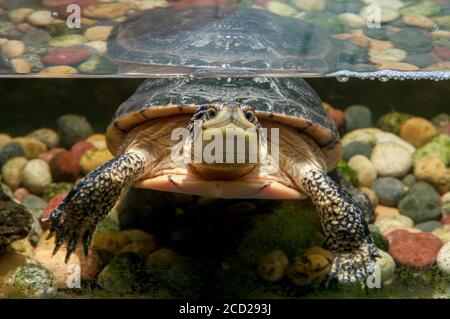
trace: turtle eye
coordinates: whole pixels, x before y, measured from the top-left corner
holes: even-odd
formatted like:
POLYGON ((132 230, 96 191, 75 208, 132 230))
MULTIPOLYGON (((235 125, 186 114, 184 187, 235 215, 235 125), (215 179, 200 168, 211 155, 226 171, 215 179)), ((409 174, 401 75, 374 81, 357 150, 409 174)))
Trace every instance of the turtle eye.
POLYGON ((252 122, 254 120, 255 116, 253 111, 246 111, 245 113, 245 117, 248 121, 252 122))
POLYGON ((217 113, 216 109, 212 108, 211 108, 207 110, 207 115, 208 119, 210 119, 214 118, 217 114, 217 113))

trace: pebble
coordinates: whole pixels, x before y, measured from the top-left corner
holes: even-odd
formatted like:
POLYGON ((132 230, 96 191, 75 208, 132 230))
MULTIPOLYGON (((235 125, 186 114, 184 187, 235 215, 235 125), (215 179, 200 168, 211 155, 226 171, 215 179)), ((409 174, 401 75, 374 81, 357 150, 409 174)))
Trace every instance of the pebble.
POLYGON ((337 126, 341 126, 345 121, 345 116, 343 111, 339 109, 335 108, 330 108, 326 111, 328 111, 328 113, 333 120, 337 126))
POLYGON ((378 197, 372 189, 367 187, 358 187, 358 190, 367 196, 373 208, 375 208, 379 203, 378 197))
POLYGON ((56 297, 57 291, 56 280, 52 273, 47 269, 36 264, 28 263, 17 268, 13 275, 9 284, 15 296, 22 298, 30 298, 47 299, 56 297))
POLYGON ((371 187, 373 183, 377 176, 377 173, 371 161, 366 157, 362 155, 355 155, 349 160, 348 165, 357 172, 358 180, 358 185, 361 186, 371 187))
POLYGON ((386 252, 382 250, 379 250, 381 257, 376 259, 376 266, 380 271, 380 281, 384 284, 389 284, 394 280, 395 276, 396 265, 394 260, 391 255, 386 252))
POLYGON ((7 144, 0 150, 0 167, 2 166, 9 160, 16 157, 25 157, 25 152, 22 147, 18 142, 11 142, 7 144))
POLYGON ((365 106, 359 105, 352 105, 346 109, 344 113, 345 115, 345 124, 348 132, 357 129, 364 128, 368 128, 373 125, 372 120, 372 114, 370 109, 365 106))
POLYGON ((274 282, 280 280, 284 276, 286 268, 289 264, 288 258, 284 252, 280 250, 274 250, 260 257, 258 269, 257 270, 259 275, 265 280, 270 282, 274 282))
POLYGON ((441 220, 442 224, 446 225, 450 225, 450 215, 445 215, 447 216, 443 216, 441 220))
POLYGON ((53 210, 57 208, 67 195, 69 193, 63 192, 58 194, 49 200, 47 205, 43 211, 42 215, 41 216, 41 220, 48 226, 50 226, 50 221, 46 219, 48 219, 53 210))
POLYGON ((382 235, 378 227, 373 224, 369 224, 368 226, 370 233, 371 236, 374 242, 377 247, 378 248, 382 250, 387 250, 389 245, 389 243, 387 239, 382 235))
POLYGON ((32 194, 28 194, 30 195, 25 196, 23 200, 22 204, 34 214, 32 215, 40 215, 40 213, 44 210, 47 205, 47 204, 43 199, 38 196, 32 194))
POLYGON ((26 258, 24 255, 14 252, 6 251, 0 255, 0 297, 2 294, 3 289, 4 291, 5 286, 18 267, 23 266, 26 262, 26 258))
POLYGON ((92 242, 92 248, 97 249, 101 249, 109 252, 113 254, 117 254, 121 249, 130 244, 130 239, 119 231, 105 231, 103 232, 94 234, 92 242))
POLYGON ((8 185, 12 190, 16 190, 20 186, 22 178, 22 172, 24 168, 28 161, 25 157, 16 157, 6 162, 1 168, 2 182, 8 185))
POLYGON ((421 158, 415 162, 414 167, 414 174, 417 180, 420 180, 428 182, 434 186, 440 193, 446 193, 450 188, 450 170, 446 166, 444 162, 439 158, 428 155, 421 158))
POLYGON ((450 275, 450 241, 443 246, 441 248, 436 259, 437 265, 440 270, 444 273, 448 275, 450 275))
POLYGON ((108 59, 104 57, 99 56, 95 56, 79 65, 78 68, 82 73, 93 74, 105 74, 114 73, 116 70, 116 65, 114 64, 108 59))
POLYGON ((151 269, 163 269, 168 267, 176 261, 179 257, 177 253, 174 250, 166 248, 161 248, 152 253, 147 257, 146 262, 148 268, 151 269))
POLYGON ((50 163, 51 159, 57 154, 60 152, 62 152, 66 150, 62 148, 54 148, 49 151, 42 153, 37 157, 41 159, 42 159, 48 163, 50 163))
POLYGON ((395 143, 390 142, 386 142, 377 144, 372 151, 371 160, 375 169, 380 176, 389 177, 402 177, 407 174, 412 165, 412 157, 409 151, 405 148, 395 143))
POLYGON ((42 193, 45 188, 51 184, 52 178, 49 165, 44 161, 40 159, 35 159, 28 162, 23 169, 22 178, 22 185, 34 193, 38 194, 42 193))
POLYGON ((402 180, 403 184, 408 188, 414 184, 415 182, 416 184, 416 179, 414 175, 412 174, 407 174, 402 180))
POLYGON ((384 235, 385 235, 391 231, 396 229, 403 228, 409 228, 413 227, 414 223, 412 219, 406 216, 402 215, 392 215, 390 216, 381 216, 376 219, 375 224, 380 230, 380 232, 384 235))
POLYGON ((84 34, 85 38, 89 41, 106 41, 108 38, 113 28, 112 26, 93 26, 95 27, 88 28, 84 34))
POLYGON ((420 68, 424 68, 429 66, 435 63, 435 59, 430 55, 432 54, 424 53, 420 53, 418 54, 413 54, 408 56, 405 60, 405 62, 411 64, 415 65, 420 68))
POLYGON ((126 229, 128 230, 123 230, 122 233, 123 234, 129 238, 132 242, 143 242, 150 243, 152 246, 156 245, 156 237, 139 229, 126 229))
POLYGON ((349 13, 347 12, 339 15, 339 19, 343 21, 345 23, 352 28, 357 29, 359 29, 365 26, 366 25, 366 21, 358 15, 353 13, 349 13))
POLYGON ((105 41, 91 41, 84 44, 84 45, 93 49, 100 55, 104 55, 107 51, 107 42, 105 41))
POLYGON ((43 192, 41 196, 46 202, 47 200, 47 202, 60 193, 69 192, 70 190, 74 185, 73 183, 63 182, 59 182, 57 183, 53 183, 48 186, 43 192))
POLYGON ((405 5, 401 0, 363 0, 362 2, 366 4, 376 4, 374 5, 389 7, 395 9, 399 9, 405 5))
MULTIPOLYGON (((400 16, 399 11, 395 9, 387 6, 380 6, 379 9, 380 17, 380 22, 384 23, 391 22, 395 20, 400 16)), ((370 21, 374 13, 370 6, 366 7, 365 7, 361 10, 360 15, 365 21, 370 21)))
POLYGON ((51 12, 47 10, 39 10, 33 12, 27 16, 27 20, 32 24, 39 27, 44 27, 57 22, 57 20, 53 17, 51 12))
POLYGON ((36 158, 41 154, 47 151, 47 147, 45 144, 38 140, 34 138, 28 137, 19 137, 12 140, 15 142, 19 143, 24 151, 26 156, 28 159, 32 159, 36 158))
POLYGON ((377 218, 380 217, 388 216, 399 215, 400 213, 398 209, 394 207, 392 207, 381 205, 377 205, 375 208, 375 214, 377 218))
POLYGON ((405 195, 405 191, 403 183, 399 180, 395 178, 389 177, 384 177, 375 180, 372 187, 376 194, 379 200, 380 204, 390 206, 396 206, 401 199, 405 195))
POLYGON ((348 144, 344 146, 342 158, 346 161, 350 161, 348 160, 355 155, 362 155, 368 158, 370 158, 372 151, 373 148, 371 144, 364 143, 359 141, 355 141, 348 144))
POLYGON ((55 181, 62 182, 75 182, 78 178, 80 174, 80 169, 78 163, 78 158, 71 152, 65 150, 53 156, 49 164, 52 175, 55 181))
POLYGON ((12 141, 12 140, 11 136, 10 136, 6 134, 1 134, 0 132, 0 152, 1 150, 4 146, 12 141))
POLYGON ((427 143, 416 151, 413 156, 413 159, 415 162, 421 158, 430 155, 441 159, 446 165, 450 165, 450 136, 444 134, 440 134, 427 143))
POLYGON ((436 127, 429 121, 423 118, 414 117, 407 120, 402 126, 400 130, 400 137, 411 144, 417 148, 421 147, 427 142, 438 134, 436 127))
POLYGON ((70 151, 72 154, 75 159, 76 157, 76 161, 78 164, 80 160, 84 153, 87 151, 95 148, 94 144, 87 140, 86 140, 75 143, 73 146, 72 146, 70 151))
POLYGON ((437 256, 442 244, 439 238, 430 233, 425 232, 412 234, 414 233, 403 232, 396 237, 390 244, 389 249, 389 253, 394 259, 398 263, 402 265, 414 268, 424 268, 433 265, 436 261, 437 256))
POLYGON ((25 51, 25 44, 21 41, 15 40, 11 40, 2 45, 2 52, 4 57, 9 59, 18 57, 22 55, 25 51))
POLYGON ((105 134, 93 134, 86 139, 86 142, 92 143, 93 146, 97 149, 103 149, 107 148, 106 138, 105 134))
POLYGON ((421 1, 423 2, 418 2, 415 4, 410 5, 400 9, 400 12, 405 15, 408 14, 420 14, 426 16, 432 16, 437 14, 441 11, 441 7, 436 3, 434 3, 430 1, 421 1))
POLYGON ((378 66, 379 69, 385 69, 401 71, 415 71, 419 70, 419 67, 418 66, 407 63, 401 62, 382 62, 384 63, 379 63, 378 66))
POLYGON ((63 35, 55 37, 47 43, 51 46, 54 47, 69 47, 83 44, 88 41, 87 40, 84 36, 75 34, 66 34, 68 35, 63 35))
POLYGON ((71 65, 78 64, 88 59, 91 55, 90 51, 80 47, 57 47, 51 51, 41 59, 45 64, 52 65, 71 65))
POLYGON ((294 284, 298 286, 312 285, 317 284, 325 280, 330 270, 333 257, 330 252, 319 247, 311 247, 301 256, 294 256, 291 263, 289 265, 286 270, 286 274, 289 280, 294 284))
POLYGON ((44 69, 39 72, 39 73, 43 74, 52 75, 70 74, 74 74, 78 73, 78 70, 76 68, 69 66, 53 66, 44 69))
POLYGON ((26 32, 22 39, 22 41, 28 45, 32 45, 45 44, 50 41, 52 37, 47 31, 33 28, 26 32))
POLYGON ((403 16, 402 21, 405 24, 409 26, 422 28, 426 29, 430 29, 434 27, 435 24, 433 20, 423 15, 412 13, 411 14, 407 14, 403 16))
POLYGON ((391 48, 383 51, 378 51, 374 53, 370 54, 370 58, 371 62, 376 63, 383 63, 400 62, 404 60, 407 56, 407 52, 404 51, 400 49, 395 48, 391 48))
POLYGON ((10 21, 17 24, 22 22, 26 20, 29 14, 30 14, 35 10, 31 8, 17 8, 19 9, 14 9, 8 12, 8 17, 10 21))
POLYGON ((292 16, 297 13, 297 10, 293 7, 287 4, 277 1, 269 1, 266 6, 266 9, 271 12, 282 16, 292 16))
POLYGON ((19 202, 23 202, 24 198, 29 195, 30 195, 30 193, 27 189, 23 188, 18 188, 14 191, 13 195, 15 199, 16 198, 19 202))
POLYGON ((432 234, 438 237, 444 244, 450 242, 450 225, 443 225, 443 226, 432 231, 432 234))
POLYGON ((433 19, 436 24, 441 27, 446 28, 450 28, 450 15, 445 15, 447 16, 442 16, 434 17, 433 19))
POLYGON ((392 34, 390 40, 394 45, 395 47, 403 50, 409 53, 424 53, 429 52, 432 48, 432 39, 423 31, 419 29, 407 27, 408 28, 404 28, 398 32, 392 34))
POLYGON ((441 227, 442 225, 442 223, 438 221, 429 221, 425 222, 415 225, 415 229, 416 228, 424 232, 431 232, 436 229, 441 227))
POLYGON ((450 202, 446 202, 442 204, 441 210, 442 214, 445 218, 445 216, 450 216, 450 202))
POLYGON ((64 115, 58 118, 57 123, 58 128, 57 130, 61 140, 61 145, 65 147, 70 147, 77 142, 81 141, 93 134, 93 130, 91 125, 85 117, 74 115, 68 114, 70 115, 64 115))
POLYGON ((450 192, 447 192, 441 196, 441 202, 444 203, 450 202, 450 192))
POLYGON ((348 144, 352 142, 358 141, 364 143, 372 145, 374 145, 377 143, 376 138, 376 134, 383 131, 379 130, 381 129, 371 128, 363 128, 365 129, 360 129, 354 130, 345 134, 342 138, 341 141, 344 147, 348 144))
POLYGON ((419 223, 439 218, 441 215, 439 194, 436 191, 430 184, 423 182, 418 182, 410 187, 405 197, 400 200, 398 207, 402 214, 409 217, 414 220, 415 223, 419 223))
POLYGON ((414 146, 403 140, 398 136, 392 133, 384 132, 380 131, 382 132, 379 132, 375 133, 376 142, 377 144, 386 143, 392 143, 396 144, 401 147, 402 147, 412 155, 415 151, 416 150, 414 146))
POLYGON ((309 11, 320 11, 324 10, 326 4, 326 0, 293 0, 292 3, 294 6, 302 10, 309 11))
POLYGON ((31 72, 32 70, 30 65, 27 60, 23 59, 11 59, 10 63, 13 71, 18 74, 26 74, 31 72))
POLYGON ((431 121, 437 128, 441 128, 444 125, 448 123, 450 123, 450 115, 446 113, 440 113, 432 118, 431 121))
POLYGON ((59 137, 57 133, 53 130, 48 128, 42 128, 34 131, 29 134, 28 137, 30 137, 40 141, 46 145, 48 149, 52 149, 58 146, 59 144, 59 137))
POLYGON ((89 18, 98 19, 113 19, 118 18, 122 16, 126 13, 129 8, 128 4, 124 3, 104 3, 106 4, 101 4, 89 6, 83 9, 83 15, 89 18))
POLYGON ((101 150, 89 150, 85 152, 81 158, 80 163, 80 167, 81 171, 83 174, 87 174, 92 171, 98 167, 113 159, 114 157, 110 152, 108 149, 103 149, 101 150))

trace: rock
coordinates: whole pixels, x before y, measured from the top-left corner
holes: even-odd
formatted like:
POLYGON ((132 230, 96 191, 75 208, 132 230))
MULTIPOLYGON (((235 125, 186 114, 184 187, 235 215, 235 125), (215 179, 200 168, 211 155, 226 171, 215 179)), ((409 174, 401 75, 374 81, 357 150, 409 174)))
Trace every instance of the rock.
POLYGON ((25 265, 27 260, 25 256, 21 254, 14 252, 6 252, 0 255, 0 295, 3 299, 3 294, 7 292, 6 285, 8 281, 19 267, 25 265))
POLYGON ((415 13, 411 13, 403 16, 402 21, 405 25, 427 29, 429 29, 433 28, 435 24, 432 19, 426 17, 426 16, 419 14, 415 13))
POLYGON ((407 187, 409 188, 411 186, 415 183, 416 183, 416 179, 414 175, 413 174, 409 174, 405 176, 402 180, 403 184, 407 187))
POLYGON ((338 163, 336 170, 343 176, 345 180, 346 180, 352 185, 357 185, 358 183, 358 175, 357 171, 349 166, 345 161, 341 160, 338 163))
POLYGON ((105 231, 100 233, 96 232, 93 237, 92 244, 93 249, 99 249, 107 251, 113 254, 117 254, 121 249, 130 244, 130 239, 125 235, 118 231, 105 231))
POLYGON ((437 4, 430 1, 421 1, 423 2, 411 3, 410 5, 406 6, 400 10, 403 15, 410 14, 418 14, 426 16, 432 16, 437 14, 442 10, 440 6, 437 4))
POLYGON ((441 223, 445 225, 450 225, 450 215, 445 215, 447 216, 443 216, 442 220, 441 218, 441 223))
POLYGON ((75 185, 72 183, 63 182, 59 183, 54 183, 50 184, 47 188, 45 188, 41 196, 44 200, 48 202, 50 200, 57 195, 61 193, 65 193, 70 191, 70 189, 75 185))
POLYGON ((413 220, 406 216, 400 215, 393 215, 391 216, 381 216, 376 219, 375 224, 380 230, 381 233, 386 236, 386 234, 395 229, 408 228, 413 227, 414 223, 413 220))
POLYGON ((39 72, 39 73, 44 74, 53 75, 70 74, 74 74, 78 73, 78 70, 77 69, 70 66, 51 66, 53 67, 48 67, 39 72))
POLYGON ((430 37, 426 33, 421 30, 415 28, 411 28, 407 27, 409 28, 404 28, 398 32, 391 34, 390 40, 394 45, 395 47, 403 50, 409 53, 425 53, 431 51, 432 47, 432 41, 430 37))
POLYGON ((97 283, 103 289, 110 292, 122 294, 137 294, 147 289, 144 275, 146 273, 141 270, 145 270, 145 264, 141 257, 131 252, 127 252, 125 253, 121 253, 115 256, 111 262, 102 270, 98 276, 97 283))
POLYGON ((35 264, 27 263, 27 264, 20 266, 13 275, 9 284, 13 292, 13 296, 24 298, 52 298, 56 297, 57 291, 56 280, 52 273, 47 269, 35 264))
POLYGON ((450 188, 450 170, 446 166, 444 162, 439 158, 428 155, 421 158, 415 162, 414 167, 414 174, 417 180, 425 181, 430 183, 441 193, 447 192, 450 188))
POLYGON ((23 200, 26 196, 30 195, 30 193, 27 189, 23 188, 19 188, 15 190, 13 194, 14 198, 18 200, 19 202, 23 202, 23 200))
POLYGON ((19 137, 12 140, 15 142, 19 143, 24 151, 27 158, 29 159, 33 159, 37 158, 40 154, 45 152, 47 151, 47 147, 45 144, 38 140, 34 138, 28 137, 19 137))
POLYGON ((50 163, 54 156, 59 153, 62 152, 66 151, 65 149, 61 148, 55 148, 51 150, 40 154, 38 157, 38 158, 43 160, 47 162, 48 163, 50 163))
POLYGON ((301 286, 317 284, 323 281, 327 276, 331 268, 331 265, 333 258, 331 253, 319 247, 311 247, 301 256, 295 256, 289 265, 286 270, 286 274, 289 280, 297 286, 301 286))
POLYGON ((80 261, 81 273, 81 279, 83 280, 92 281, 96 280, 101 270, 105 267, 107 263, 111 261, 114 256, 108 253, 109 252, 100 251, 89 249, 87 259, 81 249, 77 249, 74 253, 77 255, 80 261))
POLYGON ((442 27, 446 28, 450 28, 450 15, 444 15, 446 16, 442 16, 434 17, 433 19, 436 24, 442 27))
POLYGON ((450 275, 450 241, 443 246, 441 248, 436 259, 437 265, 439 269, 440 270, 444 273, 448 275, 450 275))
POLYGON ((94 144, 86 140, 85 141, 81 141, 74 144, 71 149, 70 152, 72 153, 73 157, 77 159, 77 163, 78 163, 85 152, 94 148, 94 144))
POLYGON ((10 60, 11 67, 14 72, 18 74, 23 74, 30 73, 31 71, 31 67, 27 60, 22 59, 18 59, 16 58, 10 60))
POLYGON ((55 37, 47 43, 51 46, 54 47, 70 47, 83 44, 88 41, 87 40, 84 36, 75 34, 66 34, 68 35, 63 35, 55 37))
POLYGON ((91 41, 84 44, 84 45, 95 50, 97 54, 101 55, 105 55, 105 54, 107 51, 107 42, 105 41, 91 41))
POLYGON ((0 152, 1 150, 4 146, 12 141, 12 139, 9 135, 5 134, 1 134, 0 132, 0 152))
POLYGON ((48 201, 48 203, 43 212, 41 216, 41 220, 48 228, 50 225, 50 220, 48 220, 52 211, 58 207, 60 203, 64 200, 68 193, 67 192, 63 192, 56 195, 48 201))
POLYGON ((391 177, 402 177, 407 174, 412 164, 412 157, 410 153, 407 149, 400 145, 395 143, 390 142, 386 142, 377 144, 372 151, 371 160, 375 169, 380 176, 391 177))
POLYGON ((125 15, 125 14, 129 8, 128 4, 124 3, 103 3, 105 4, 100 4, 89 6, 83 9, 83 15, 89 18, 98 19, 113 19, 118 18, 125 15))
POLYGON ((369 228, 370 234, 374 242, 377 247, 378 248, 382 250, 388 250, 389 244, 388 240, 386 239, 378 228, 378 227, 373 224, 369 224, 369 228))
POLYGON ((154 242, 136 241, 138 242, 133 242, 120 249, 119 253, 130 252, 132 252, 144 258, 148 256, 151 253, 156 250, 157 247, 155 242, 153 241, 154 242))
MULTIPOLYGON (((389 22, 391 22, 395 20, 400 16, 398 10, 392 8, 387 6, 380 6, 380 18, 380 22, 384 23, 389 22)), ((361 10, 360 15, 364 20, 369 21, 372 19, 373 11, 370 6, 366 7, 365 7, 361 10)))
POLYGON ((358 141, 364 143, 372 145, 374 145, 377 143, 376 138, 376 134, 380 132, 381 132, 381 130, 374 128, 367 128, 363 129, 358 129, 347 133, 342 137, 341 141, 344 146, 344 147, 348 144, 352 142, 358 141))
POLYGON ((345 111, 345 122, 347 130, 351 131, 355 129, 371 127, 373 125, 372 121, 372 117, 371 110, 365 106, 359 105, 354 105, 349 107, 345 111))
POLYGON ((438 237, 441 241, 443 244, 450 242, 450 225, 443 225, 443 226, 432 231, 432 234, 438 237))
MULTIPOLYGON (((41 62, 41 58, 39 55, 35 54, 27 54, 29 53, 22 55, 21 59, 27 62, 29 69, 30 67, 30 72, 38 72, 45 68, 44 67, 43 63, 41 62)), ((26 65, 25 68, 27 67, 26 65)))
POLYGON ((339 15, 339 19, 341 20, 350 27, 355 29, 359 29, 365 26, 366 24, 365 20, 358 15, 354 13, 352 13, 347 12, 339 15))
POLYGON ((450 202, 450 192, 447 192, 441 196, 441 202, 444 203, 450 202))
POLYGON ((97 41, 101 40, 102 41, 106 41, 108 38, 113 28, 112 26, 95 26, 87 29, 84 35, 87 40, 90 41, 97 41))
POLYGON ((405 194, 404 185, 400 180, 390 177, 384 177, 375 180, 373 184, 373 188, 381 204, 391 206, 396 206, 401 199, 405 194))
POLYGON ((54 130, 46 128, 42 128, 34 131, 28 135, 30 137, 43 143, 50 149, 57 147, 59 144, 59 137, 57 133, 54 130))
POLYGON ((42 199, 38 196, 31 194, 25 197, 22 204, 34 214, 32 215, 40 215, 40 213, 47 205, 47 203, 42 199))
POLYGON ((411 144, 417 148, 422 146, 438 134, 438 132, 434 125, 429 121, 425 119, 417 117, 414 117, 407 120, 402 126, 400 132, 400 137, 411 144))
POLYGON ((376 142, 377 144, 389 142, 387 143, 393 143, 398 145, 402 147, 406 150, 412 155, 415 151, 416 149, 414 146, 400 138, 400 137, 392 133, 384 132, 376 132, 375 135, 376 142))
POLYGON ((446 165, 450 165, 450 136, 444 134, 440 134, 416 151, 413 155, 413 160, 416 161, 421 158, 425 156, 430 155, 440 158, 446 165))
POLYGON ((379 250, 381 257, 376 259, 376 266, 380 271, 380 281, 384 284, 390 284, 394 279, 395 272, 396 268, 396 265, 394 259, 389 254, 382 250, 379 250))
POLYGON ((59 117, 57 121, 58 128, 58 132, 61 139, 61 144, 65 147, 70 147, 77 142, 85 139, 93 133, 92 127, 88 121, 83 117, 76 115, 64 115, 59 117))
POLYGON ((394 48, 390 48, 382 51, 377 51, 373 53, 370 54, 370 59, 372 63, 400 62, 406 59, 408 53, 400 49, 394 48))
POLYGON ((441 113, 433 117, 431 121, 435 127, 440 128, 444 125, 448 123, 450 123, 450 115, 446 113, 441 113))
POLYGON ((17 24, 22 22, 25 21, 29 14, 33 12, 35 10, 31 8, 16 8, 18 9, 14 9, 8 12, 8 16, 10 21, 17 24))
POLYGON ((54 23, 58 20, 54 19, 51 12, 47 10, 39 10, 33 12, 27 16, 27 20, 32 24, 39 27, 44 27, 54 23))
POLYGON ((4 57, 9 59, 18 57, 22 55, 25 51, 25 45, 23 42, 16 40, 11 40, 7 42, 2 46, 2 52, 4 57))
POLYGON ((385 216, 389 216, 398 215, 400 214, 399 210, 396 208, 391 207, 382 205, 377 205, 375 208, 375 214, 377 218, 381 218, 385 216))
POLYGON ((327 110, 328 112, 328 113, 333 120, 337 126, 341 126, 345 121, 345 116, 343 111, 339 109, 335 108, 331 108, 327 110))
POLYGON ((65 151, 57 153, 52 159, 49 164, 50 166, 52 175, 55 181, 62 182, 75 182, 78 178, 80 173, 78 160, 76 156, 72 152, 63 150, 65 151))
POLYGON ((37 29, 33 28, 26 32, 22 39, 22 41, 28 45, 45 44, 51 40, 52 36, 46 31, 41 29, 37 29))
POLYGON ((107 148, 106 137, 104 134, 95 134, 93 135, 92 135, 86 139, 86 142, 89 142, 93 144, 96 149, 103 149, 107 148))
POLYGON ((151 269, 162 269, 170 267, 171 264, 175 263, 176 259, 180 256, 174 251, 170 249, 166 248, 161 248, 152 253, 147 257, 146 262, 148 268, 151 269))
POLYGON ((292 3, 294 6, 302 10, 309 11, 320 11, 324 10, 326 2, 325 0, 293 0, 292 3))
POLYGON ((357 172, 358 180, 358 185, 361 186, 371 187, 373 182, 377 178, 377 173, 371 161, 367 157, 360 155, 355 155, 349 160, 348 165, 357 172))
POLYGON ((23 170, 22 179, 22 185, 32 192, 36 194, 41 194, 46 187, 50 185, 52 181, 52 177, 49 165, 44 161, 40 159, 35 159, 28 162, 25 166, 23 170))
POLYGON ((377 196, 373 190, 367 187, 359 187, 358 190, 367 196, 372 206, 372 208, 375 208, 379 203, 378 197, 377 196))
POLYGON ((257 270, 260 276, 265 280, 271 282, 277 281, 281 279, 284 275, 286 269, 289 264, 288 258, 284 252, 280 250, 273 250, 265 255, 261 256, 259 261, 259 265, 257 270))
POLYGON ((95 169, 100 166, 113 159, 114 157, 107 148, 102 150, 90 150, 85 152, 80 161, 80 168, 83 174, 87 174, 95 169))
POLYGON ((90 51, 81 47, 57 47, 51 51, 41 59, 45 64, 52 65, 73 65, 78 64, 89 59, 90 56, 92 55, 90 51))
POLYGON ((412 64, 420 68, 424 68, 429 66, 435 63, 435 60, 430 54, 426 53, 421 53, 419 54, 413 54, 408 56, 405 60, 406 63, 412 64))
POLYGON ((271 12, 281 16, 292 16, 296 14, 297 10, 293 7, 289 5, 282 2, 276 1, 269 1, 266 6, 266 9, 271 12))
POLYGON ((0 167, 4 165, 8 160, 18 157, 25 157, 25 153, 22 147, 19 143, 15 142, 11 142, 7 144, 0 150, 0 167))
POLYGON ((441 208, 442 214, 445 218, 445 216, 450 216, 450 202, 447 202, 443 203, 441 208))
POLYGON ((419 182, 410 187, 405 197, 400 200, 398 207, 402 214, 409 217, 415 221, 413 222, 419 223, 439 218, 441 215, 439 195, 432 186, 424 182, 419 182))
POLYGON ((442 226, 442 223, 437 221, 428 221, 426 222, 425 222, 415 225, 415 229, 416 228, 424 232, 431 232, 436 229, 442 226))
POLYGON ((98 56, 94 56, 85 62, 79 65, 79 70, 84 73, 91 74, 106 74, 115 73, 116 69, 116 65, 114 64, 108 59, 104 57, 98 56))
POLYGON ((72 254, 70 258, 66 264, 65 259, 67 252, 66 247, 61 247, 55 255, 53 255, 53 251, 55 246, 55 239, 46 240, 44 239, 48 236, 48 232, 45 232, 42 237, 33 253, 33 258, 38 264, 46 269, 50 270, 54 277, 55 277, 56 283, 55 282, 57 288, 67 288, 67 283, 69 276, 73 271, 70 267, 76 267, 80 265, 79 257, 74 254, 72 254))
POLYGON ((407 232, 403 233, 392 241, 389 248, 389 253, 394 259, 398 263, 405 266, 415 268, 424 268, 432 265, 436 262, 436 258, 442 245, 441 241, 437 237, 430 233, 418 233, 414 234, 407 232))
POLYGON ((16 157, 6 162, 1 169, 1 173, 3 182, 9 186, 13 190, 17 189, 21 185, 22 173, 23 169, 28 162, 26 158, 22 157, 16 157))
POLYGON ((149 243, 153 246, 154 245, 156 245, 156 237, 143 231, 139 229, 129 229, 127 230, 122 231, 122 235, 123 234, 129 238, 132 242, 144 242, 149 243))
POLYGON ((29 234, 33 220, 30 212, 23 206, 18 204, 2 190, 0 186, 0 235, 0 250, 15 241, 24 238, 29 234))
POLYGON ((378 69, 386 69, 400 71, 415 71, 420 70, 418 69, 420 68, 415 65, 410 64, 402 62, 385 62, 381 63, 378 63, 378 69))

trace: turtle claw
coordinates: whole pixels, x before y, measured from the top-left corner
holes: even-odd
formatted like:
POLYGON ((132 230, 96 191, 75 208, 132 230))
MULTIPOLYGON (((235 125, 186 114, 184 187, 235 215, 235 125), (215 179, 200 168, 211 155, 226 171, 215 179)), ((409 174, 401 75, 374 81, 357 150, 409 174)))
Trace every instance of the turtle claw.
POLYGON ((361 282, 364 286, 366 278, 374 273, 375 269, 375 258, 380 255, 376 247, 373 243, 361 245, 361 247, 353 252, 339 253, 334 260, 327 281, 327 287, 336 281, 344 284, 361 282))

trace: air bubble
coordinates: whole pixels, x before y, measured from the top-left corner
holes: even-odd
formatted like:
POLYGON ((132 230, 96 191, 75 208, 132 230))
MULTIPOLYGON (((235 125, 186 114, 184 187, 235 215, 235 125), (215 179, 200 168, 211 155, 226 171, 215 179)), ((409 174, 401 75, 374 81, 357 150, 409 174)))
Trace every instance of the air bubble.
POLYGON ((384 82, 388 82, 390 79, 387 77, 381 77, 380 76, 379 81, 384 82))
POLYGON ((340 82, 347 82, 349 78, 368 79, 377 79, 383 82, 393 79, 402 81, 407 80, 433 80, 437 81, 450 80, 450 71, 400 71, 384 69, 380 71, 366 72, 355 72, 346 70, 334 72, 326 76, 329 77, 334 77, 340 82))
POLYGON ((344 83, 349 81, 349 77, 343 76, 340 76, 336 77, 337 81, 343 83, 344 83))

